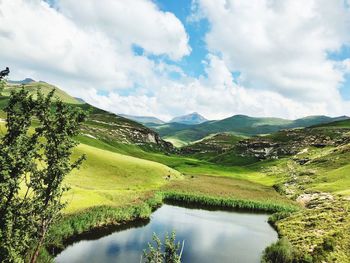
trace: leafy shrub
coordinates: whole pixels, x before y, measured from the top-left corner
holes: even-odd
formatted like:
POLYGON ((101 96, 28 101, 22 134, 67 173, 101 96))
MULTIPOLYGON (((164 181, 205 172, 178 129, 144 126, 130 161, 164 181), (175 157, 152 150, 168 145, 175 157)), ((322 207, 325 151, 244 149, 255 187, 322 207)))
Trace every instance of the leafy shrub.
POLYGON ((163 245, 159 237, 155 234, 153 234, 153 240, 156 246, 155 247, 150 243, 148 243, 148 251, 144 249, 144 261, 142 262, 149 263, 181 263, 182 250, 183 248, 184 243, 183 242, 182 248, 180 247, 180 243, 175 241, 176 237, 175 232, 172 232, 171 236, 170 237, 167 233, 166 235, 164 244, 163 245))
POLYGON ((265 249, 262 259, 262 263, 311 263, 313 262, 313 258, 311 255, 307 254, 301 254, 299 251, 295 250, 287 238, 282 238, 275 243, 265 249))
POLYGON ((293 248, 291 244, 286 238, 282 238, 275 243, 265 249, 262 262, 267 263, 293 263, 294 261, 294 253, 293 248))

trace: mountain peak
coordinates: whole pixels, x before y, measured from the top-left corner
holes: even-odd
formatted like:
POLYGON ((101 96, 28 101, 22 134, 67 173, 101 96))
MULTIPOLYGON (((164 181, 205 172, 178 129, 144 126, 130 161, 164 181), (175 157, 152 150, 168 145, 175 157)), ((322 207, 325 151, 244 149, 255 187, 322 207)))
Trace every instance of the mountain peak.
POLYGON ((207 121, 207 119, 203 117, 203 116, 196 112, 192 112, 192 113, 185 115, 179 116, 174 118, 169 122, 173 122, 185 124, 199 124, 207 121))
POLYGON ((24 78, 26 79, 16 81, 14 80, 9 80, 8 82, 11 84, 28 84, 36 81, 30 78, 24 78))
POLYGON ((165 122, 155 117, 151 116, 139 116, 123 114, 118 114, 118 115, 131 120, 144 124, 164 124, 165 122))

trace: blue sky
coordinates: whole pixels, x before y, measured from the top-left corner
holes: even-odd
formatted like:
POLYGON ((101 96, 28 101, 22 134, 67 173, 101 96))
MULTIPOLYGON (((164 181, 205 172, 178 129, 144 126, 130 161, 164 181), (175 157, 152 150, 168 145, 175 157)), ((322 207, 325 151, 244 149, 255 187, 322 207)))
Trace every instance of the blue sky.
MULTIPOLYGON (((156 0, 154 1, 161 10, 173 13, 183 24, 189 37, 189 43, 192 49, 191 55, 184 57, 180 62, 172 62, 168 60, 169 63, 173 63, 181 67, 189 76, 196 77, 201 75, 205 75, 205 67, 203 62, 206 58, 208 54, 208 50, 205 41, 205 35, 209 29, 209 22, 205 18, 197 21, 191 21, 189 18, 191 17, 193 10, 192 5, 192 1, 188 0, 179 0, 175 1, 163 0, 156 0)), ((340 61, 350 58, 350 46, 344 44, 339 50, 326 52, 329 60, 340 61)), ((346 100, 350 100, 350 74, 345 74, 343 82, 339 84, 339 90, 342 97, 346 100)), ((236 80, 240 74, 238 70, 231 73, 236 80)))
POLYGON ((311 115, 350 115, 350 17, 349 0, 318 1, 288 0, 135 0, 131 1, 115 0, 46 0, 38 1, 16 0, 0 1, 0 37, 0 67, 10 66, 12 79, 22 79, 27 77, 52 83, 72 95, 111 112, 135 115, 151 115, 166 120, 178 115, 197 112, 210 119, 219 119, 238 114, 295 118, 311 115))
POLYGON ((191 16, 191 8, 192 2, 189 0, 178 0, 174 1, 164 0, 157 0, 155 1, 161 10, 174 13, 183 24, 189 37, 189 44, 192 49, 191 55, 185 57, 177 64, 189 75, 194 77, 198 77, 199 75, 204 74, 204 66, 202 61, 206 59, 208 52, 205 41, 204 42, 205 35, 208 30, 209 24, 207 20, 203 19, 199 21, 190 21, 189 17, 191 16))
MULTIPOLYGON (((192 51, 190 55, 183 58, 180 62, 176 63, 179 66, 189 75, 195 77, 205 74, 203 60, 205 60, 208 53, 204 39, 209 27, 209 22, 205 19, 201 19, 198 21, 190 21, 189 17, 191 16, 192 12, 191 8, 192 4, 192 0, 178 0, 174 1, 170 0, 154 0, 161 10, 171 12, 176 15, 176 17, 180 19, 186 29, 189 36, 189 43, 192 49, 192 51)), ((344 44, 339 50, 327 52, 328 58, 337 61, 341 61, 350 58, 350 46, 344 44)), ((344 82, 339 85, 339 90, 342 97, 347 100, 350 100, 350 74, 344 74, 344 82)), ((231 73, 237 78, 240 74, 239 70, 231 73)))
MULTIPOLYGON (((329 59, 337 61, 342 61, 348 59, 346 58, 350 58, 350 46, 346 45, 343 45, 338 51, 334 52, 329 52, 328 55, 329 59)), ((345 79, 343 83, 341 84, 340 85, 339 89, 342 97, 347 100, 350 100, 350 74, 345 74, 344 77, 345 79)))

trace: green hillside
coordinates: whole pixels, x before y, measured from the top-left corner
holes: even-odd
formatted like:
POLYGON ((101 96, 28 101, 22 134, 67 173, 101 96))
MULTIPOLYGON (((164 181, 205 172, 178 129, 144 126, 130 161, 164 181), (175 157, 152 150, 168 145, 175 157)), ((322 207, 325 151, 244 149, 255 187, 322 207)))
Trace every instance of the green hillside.
POLYGON ((116 206, 120 206, 126 203, 130 203, 137 198, 144 191, 151 191, 157 189, 167 183, 168 176, 172 179, 181 179, 181 175, 179 172, 159 163, 146 160, 116 153, 104 150, 84 144, 80 144, 74 152, 74 156, 87 155, 87 159, 79 171, 75 171, 67 177, 66 182, 72 189, 65 195, 65 199, 70 202, 66 211, 71 212, 85 209, 89 207, 103 205, 116 206))
MULTIPOLYGON (((327 240, 332 239, 334 250, 324 254, 328 262, 332 262, 329 257, 341 257, 347 260, 350 256, 343 247, 349 243, 349 235, 345 235, 348 224, 349 213, 342 199, 350 197, 350 120, 340 120, 326 124, 321 124, 335 119, 322 116, 314 116, 292 121, 275 118, 256 118, 240 115, 219 121, 211 121, 198 125, 173 124, 155 125, 161 134, 169 133, 172 129, 176 129, 176 134, 167 136, 188 142, 189 138, 195 142, 177 150, 164 140, 154 131, 137 122, 99 109, 85 103, 72 103, 75 99, 57 89, 57 96, 66 102, 89 112, 89 119, 81 126, 81 134, 76 138, 79 143, 74 152, 73 159, 85 153, 87 157, 80 170, 72 172, 64 181, 71 189, 63 196, 68 203, 65 214, 69 227, 60 229, 60 235, 70 236, 104 225, 120 223, 120 219, 115 221, 117 215, 127 221, 140 217, 148 217, 151 212, 150 204, 160 194, 181 200, 190 200, 206 204, 227 204, 258 208, 270 211, 295 210, 297 200, 306 207, 295 213, 284 213, 273 216, 275 226, 279 233, 287 238, 301 254, 316 256, 327 240), (287 129, 309 124, 314 126, 309 128, 287 129), (132 217, 126 211, 134 211, 132 217), (196 140, 199 133, 203 138, 196 140), (216 133, 219 129, 227 132, 216 133)), ((5 133, 5 113, 0 111, 0 136, 5 133)), ((0 97, 0 109, 6 105, 8 96, 0 97)), ((5 95, 9 94, 9 90, 20 86, 7 87, 5 95)), ((31 83, 26 88, 35 90, 31 83)), ((50 87, 44 85, 47 93, 50 87)), ((64 242, 60 239, 59 243, 62 247, 64 242)))
MULTIPOLYGON (((52 85, 45 82, 31 82, 29 83, 24 85, 25 89, 30 91, 30 93, 35 95, 38 89, 39 91, 39 88, 44 95, 48 94, 52 89, 56 89, 55 96, 62 100, 63 102, 71 104, 81 104, 82 102, 75 98, 67 94, 67 93, 60 89, 52 85)), ((20 88, 22 86, 18 84, 9 84, 4 90, 2 94, 4 96, 9 96, 11 91, 11 90, 20 88)))
MULTIPOLYGON (((224 180, 232 180, 232 184, 237 180, 248 179, 247 184, 252 185, 259 190, 260 195, 265 192, 267 186, 274 193, 270 186, 275 183, 274 178, 269 178, 254 170, 236 167, 220 167, 213 163, 195 158, 182 156, 173 151, 171 144, 165 142, 153 131, 141 124, 125 118, 99 109, 84 103, 74 104, 89 113, 89 118, 82 126, 81 135, 76 138, 80 143, 75 152, 75 156, 86 153, 88 158, 81 169, 69 175, 66 182, 72 189, 64 196, 69 203, 66 212, 70 213, 101 205, 116 206, 121 206, 133 203, 137 200, 143 200, 148 194, 166 185, 171 186, 173 181, 182 180, 182 174, 197 176, 203 185, 212 184, 204 176, 215 176, 217 182, 224 180)), ((71 102, 75 99, 56 88, 56 93, 59 98, 67 102, 71 102)), ((9 97, 5 96, 0 99, 1 109, 6 105, 9 97)), ((5 124, 3 118, 0 123, 0 134, 5 133, 5 124)), ((275 194, 274 198, 284 203, 285 199, 275 194)), ((31 82, 23 87, 35 90, 31 82)), ((49 92, 51 87, 41 83, 45 88, 45 93, 49 92)), ((7 88, 7 92, 11 89, 20 87, 18 85, 7 88)), ((238 193, 235 189, 231 189, 232 196, 238 193)), ((250 199, 255 199, 256 195, 252 191, 250 199)), ((246 193, 249 196, 249 186, 246 193)), ((2 118, 6 117, 2 111, 2 118)), ((216 194, 220 194, 218 188, 216 194)), ((230 139, 231 142, 237 139, 230 139)))
POLYGON ((350 120, 338 120, 340 121, 336 121, 331 123, 327 123, 323 124, 315 125, 315 127, 326 128, 350 128, 350 120))
POLYGON ((11 90, 19 89, 23 86, 28 91, 35 96, 39 89, 44 95, 48 94, 51 90, 55 89, 55 97, 66 103, 79 107, 90 114, 89 115, 88 119, 82 127, 82 133, 94 138, 97 138, 101 140, 118 142, 126 144, 135 144, 153 151, 172 151, 172 145, 162 140, 157 133, 141 124, 131 120, 108 112, 97 108, 71 96, 55 86, 42 82, 32 82, 23 85, 15 84, 9 84, 5 89, 0 100, 0 118, 5 118, 5 114, 1 109, 3 109, 7 103, 11 90))

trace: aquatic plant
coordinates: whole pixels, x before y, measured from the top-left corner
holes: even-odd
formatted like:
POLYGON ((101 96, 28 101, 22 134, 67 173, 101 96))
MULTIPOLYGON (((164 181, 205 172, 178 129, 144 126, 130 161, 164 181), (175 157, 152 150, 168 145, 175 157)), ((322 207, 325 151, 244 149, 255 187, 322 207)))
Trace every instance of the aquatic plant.
POLYGON ((153 237, 153 242, 155 243, 155 247, 150 243, 148 243, 148 250, 144 249, 143 254, 144 258, 141 256, 141 262, 148 263, 181 263, 181 257, 183 252, 184 246, 184 240, 181 247, 180 242, 176 242, 176 234, 174 230, 171 235, 166 234, 164 245, 158 236, 154 232, 153 237))

